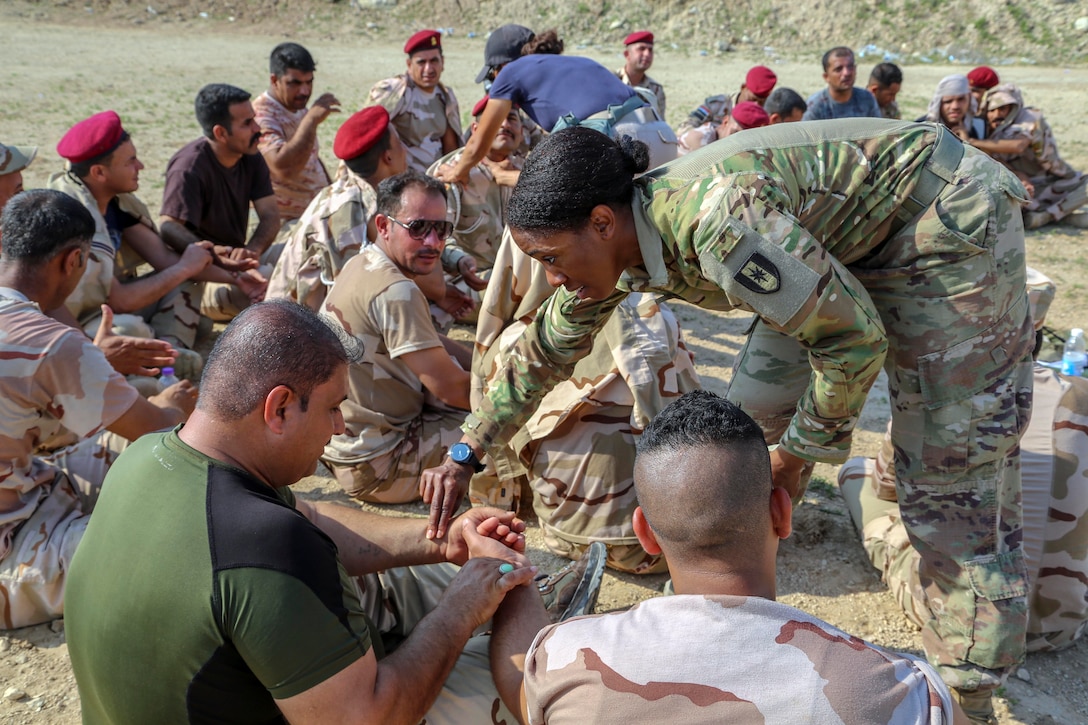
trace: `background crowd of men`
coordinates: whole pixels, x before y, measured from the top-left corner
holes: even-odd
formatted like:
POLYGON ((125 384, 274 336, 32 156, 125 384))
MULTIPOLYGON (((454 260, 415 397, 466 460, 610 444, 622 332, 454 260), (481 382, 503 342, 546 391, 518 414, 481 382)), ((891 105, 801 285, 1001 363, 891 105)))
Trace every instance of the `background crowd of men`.
MULTIPOLYGON (((763 431, 736 407, 704 392, 672 309, 651 293, 631 293, 593 340, 593 349, 505 447, 481 459, 460 441, 463 426, 552 291, 543 269, 516 245, 505 223, 506 205, 532 150, 548 133, 516 102, 492 123, 487 93, 472 105, 466 129, 454 90, 443 83, 442 34, 424 29, 405 42, 406 71, 373 85, 367 107, 348 115, 334 137, 335 168, 322 159, 317 129, 342 109, 334 93, 315 94, 316 62, 304 46, 283 42, 270 53, 268 88, 258 95, 222 82, 201 87, 193 107, 203 134, 170 158, 158 220, 137 195, 143 163, 119 113, 106 110, 73 124, 56 146, 65 163, 42 190, 23 191, 21 176, 37 149, 0 142, 0 394, 9 402, 0 413, 0 586, 5 630, 65 616, 87 721, 143 722, 163 715, 223 710, 222 689, 243 694, 228 707, 316 721, 362 706, 393 721, 470 722, 495 713, 532 722, 628 721, 647 716, 634 683, 655 682, 661 714, 703 709, 713 719, 770 711, 802 719, 816 712, 867 722, 946 722, 963 716, 952 694, 979 723, 990 717, 989 692, 949 691, 926 662, 871 647, 797 610, 774 603, 774 553, 790 528, 790 496, 772 484, 763 431), (535 587, 517 509, 531 500, 549 549, 582 564, 558 577, 580 591, 574 613, 590 612, 603 565, 638 574, 671 571, 677 594, 618 616, 555 625, 538 593, 559 589, 552 577, 535 587), (376 504, 436 499, 420 476, 447 458, 472 467, 471 510, 451 524, 401 523, 348 508, 296 501, 287 488, 323 462, 351 497, 376 504), (692 628, 735 632, 735 651, 692 659, 688 649, 643 670, 622 642, 690 618, 692 628), (157 605, 186 600, 170 628, 200 668, 174 668, 135 699, 120 691, 157 656, 144 640, 163 618, 157 605), (752 680, 758 640, 796 670, 796 689, 816 693, 816 674, 837 684, 801 709, 752 680), (94 558, 111 558, 174 526, 213 556, 192 556, 190 539, 163 539, 137 578, 104 577, 94 558), (465 159, 465 142, 486 128, 495 135, 462 181, 443 183, 465 159), (207 360, 195 350, 214 322, 230 323, 207 360), (293 612, 269 611, 258 600, 289 589, 293 612), (477 325, 471 349, 446 335, 454 322, 477 325), (671 508, 675 499, 706 513, 702 520, 682 520, 671 508), (163 389, 154 376, 168 366, 183 380, 163 389), (268 522, 247 541, 238 517, 268 522), (700 675, 709 660, 723 666, 718 680, 700 675), (874 694, 862 713, 849 692, 874 694), (793 645, 774 637, 784 626, 798 633, 793 645), (799 655, 827 663, 815 670, 790 659, 799 655), (162 491, 152 506, 143 487, 152 481, 162 491), (269 639, 266 632, 291 628, 298 636, 269 639), (727 565, 750 557, 751 572, 727 565)), ((1083 461, 1088 441, 1066 432, 1065 421, 1088 415, 1082 383, 1036 367, 1036 390, 1048 390, 1048 409, 1032 419, 1040 472, 1024 527, 1033 531, 1030 647, 1044 649, 1071 644, 1088 622, 1082 579, 1053 571, 1087 569, 1067 528, 1088 513, 1088 480, 1053 464, 1056 451, 1083 461), (1063 529, 1045 516, 1062 510, 1063 529)), ((986 66, 941 80, 924 117, 1005 165, 1022 182, 1027 229, 1059 221, 1088 229, 1088 178, 1063 162, 1043 113, 986 66)), ((763 64, 750 68, 736 91, 710 95, 675 128, 672 156, 682 156, 747 130, 786 123, 864 117, 898 120, 902 69, 879 63, 861 88, 854 51, 838 46, 822 56, 824 87, 806 99, 763 64)), ((897 515, 891 452, 873 462, 851 461, 840 474, 866 548, 909 616, 924 626, 932 594, 911 578, 913 549, 897 515)), ((668 85, 652 78, 655 36, 642 30, 626 36, 618 77, 662 122, 668 85)), ((490 42, 478 81, 490 84, 511 58, 490 42)), ((1055 290, 1033 277, 1036 329, 1055 290)))

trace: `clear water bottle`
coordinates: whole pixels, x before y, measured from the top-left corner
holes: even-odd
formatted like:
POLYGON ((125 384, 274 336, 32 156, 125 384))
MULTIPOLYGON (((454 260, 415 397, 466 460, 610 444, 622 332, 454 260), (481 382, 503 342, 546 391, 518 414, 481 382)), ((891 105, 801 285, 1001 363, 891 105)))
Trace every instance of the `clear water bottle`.
MULTIPOLYGON (((174 368, 170 367, 163 367, 159 381, 160 389, 163 390, 181 381, 174 375, 174 368)), ((1082 355, 1083 353, 1083 340, 1082 342, 1082 355)))
POLYGON ((1063 374, 1075 376, 1082 376, 1088 359, 1088 352, 1086 352, 1086 343, 1083 329, 1074 328, 1065 344, 1063 353, 1061 370, 1063 374))

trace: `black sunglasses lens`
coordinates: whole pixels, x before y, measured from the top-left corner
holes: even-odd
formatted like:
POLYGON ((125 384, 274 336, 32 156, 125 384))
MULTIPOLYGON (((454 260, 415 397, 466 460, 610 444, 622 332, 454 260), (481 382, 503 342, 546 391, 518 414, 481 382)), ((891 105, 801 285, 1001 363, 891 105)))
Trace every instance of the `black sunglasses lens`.
POLYGON ((435 221, 420 219, 412 221, 407 227, 410 235, 413 239, 422 240, 427 236, 433 227, 440 239, 445 239, 449 237, 452 232, 452 224, 447 221, 435 221))

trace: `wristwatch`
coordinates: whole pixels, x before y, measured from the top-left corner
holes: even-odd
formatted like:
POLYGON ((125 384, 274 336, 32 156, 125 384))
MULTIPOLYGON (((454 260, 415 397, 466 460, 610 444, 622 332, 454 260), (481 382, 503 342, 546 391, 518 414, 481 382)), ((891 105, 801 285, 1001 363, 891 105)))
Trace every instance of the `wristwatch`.
POLYGON ((458 442, 449 448, 449 457, 456 463, 469 466, 477 473, 481 472, 485 467, 480 461, 471 447, 464 442, 458 442))

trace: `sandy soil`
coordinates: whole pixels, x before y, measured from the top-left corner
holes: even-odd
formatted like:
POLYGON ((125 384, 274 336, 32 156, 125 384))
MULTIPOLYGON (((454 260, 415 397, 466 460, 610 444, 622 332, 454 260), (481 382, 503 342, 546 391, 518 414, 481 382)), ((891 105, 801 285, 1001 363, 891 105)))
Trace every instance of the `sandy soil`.
MULTIPOLYGON (((155 209, 159 207, 165 163, 174 151, 199 133, 192 112, 192 97, 203 83, 224 80, 259 93, 267 84, 267 53, 283 35, 257 35, 221 22, 173 28, 50 25, 17 18, 5 4, 0 10, 6 72, 0 79, 0 141, 40 146, 38 158, 25 175, 27 187, 41 186, 61 166, 53 147, 71 123, 109 107, 120 112, 146 165, 140 194, 155 209)), ((826 484, 815 484, 796 515, 796 534, 781 547, 779 578, 779 598, 879 644, 920 654, 920 636, 902 615, 867 562, 834 484, 835 468, 821 465, 816 473, 826 484)), ((0 723, 79 723, 79 699, 68 662, 62 622, 4 633, 0 640, 0 723)), ((999 704, 1001 723, 1088 723, 1088 645, 1083 641, 1062 653, 1030 656, 1018 676, 1011 677, 999 704)), ((722 58, 701 57, 662 47, 652 73, 667 87, 671 122, 676 123, 707 95, 735 90, 748 66, 770 61, 783 83, 807 95, 820 86, 819 58, 731 54, 722 58)), ((402 39, 325 41, 302 38, 318 60, 318 92, 335 91, 347 111, 360 108, 373 81, 403 70, 402 39)), ((1001 67, 1001 75, 1025 86, 1029 100, 1045 108, 1067 159, 1078 168, 1088 168, 1088 136, 1083 109, 1088 92, 1088 68, 1001 67)), ((1029 261, 1056 279, 1060 291, 1048 321, 1057 329, 1085 324, 1077 298, 1086 291, 1088 233, 1056 226, 1028 236, 1029 261)), ((677 310, 707 388, 724 393, 733 357, 741 347, 748 315, 713 313, 678 304, 677 310)), ((471 82, 481 62, 483 41, 455 38, 446 42, 446 80, 460 95, 462 109, 470 108, 481 93, 471 82)), ((664 576, 639 578, 609 574, 599 601, 602 610, 623 607, 661 591, 664 576)), ((964 67, 906 66, 907 81, 899 102, 908 118, 921 114, 938 79, 964 67)), ((877 387, 856 439, 855 453, 874 452, 887 417, 887 395, 877 387)), ((307 497, 347 502, 335 482, 317 475, 298 485, 307 497)), ((343 115, 326 122, 319 132, 326 160, 331 161, 331 141, 343 115)), ((546 567, 554 564, 533 527, 533 558, 546 567)), ((619 54, 594 56, 611 66, 619 66, 619 54)), ((420 506, 398 507, 402 515, 419 515, 420 506)))

